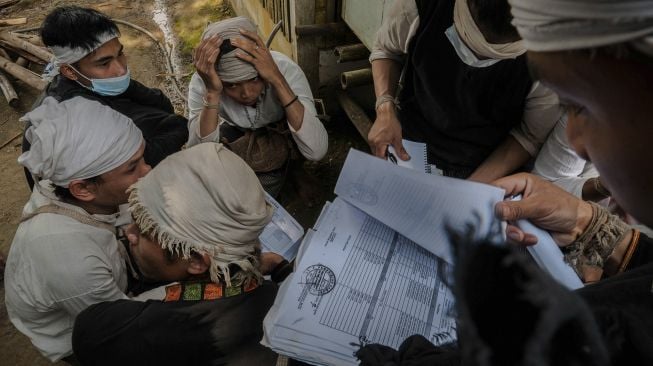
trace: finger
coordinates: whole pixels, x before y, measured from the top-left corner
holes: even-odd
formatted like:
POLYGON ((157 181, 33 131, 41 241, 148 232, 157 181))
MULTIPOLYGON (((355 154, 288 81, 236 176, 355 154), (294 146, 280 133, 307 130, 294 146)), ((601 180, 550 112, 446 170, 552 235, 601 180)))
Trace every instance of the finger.
POLYGON ((255 55, 258 50, 255 48, 257 47, 256 43, 244 38, 235 38, 237 39, 232 39, 232 44, 236 47, 237 47, 253 56, 255 55))
POLYGON ((506 229, 506 234, 509 243, 514 244, 521 246, 531 246, 537 244, 537 237, 532 234, 526 233, 517 227, 509 224, 506 229))
POLYGON ((529 200, 522 200, 520 201, 504 201, 500 202, 495 205, 495 214, 497 218, 507 221, 517 221, 523 219, 527 219, 540 218, 536 216, 538 207, 533 205, 529 200))
POLYGON ((255 42, 260 48, 264 48, 266 46, 265 45, 262 40, 258 35, 257 33, 245 30, 246 29, 240 29, 240 33, 255 42))
POLYGON ((374 145, 373 144, 372 148, 375 156, 386 159, 387 146, 389 145, 382 143, 378 143, 374 145))
POLYGON ((401 138, 397 139, 395 139, 392 144, 395 149, 399 155, 400 159, 405 161, 410 160, 410 156, 405 149, 402 143, 401 138))
POLYGON ((209 54, 207 61, 213 66, 215 63, 220 53, 220 45, 222 44, 222 40, 221 40, 217 43, 217 47, 209 54))
POLYGON ((529 176, 531 175, 523 173, 508 176, 497 180, 491 183, 491 184, 503 189, 506 191, 506 195, 509 196, 521 194, 524 194, 531 185, 529 176))
POLYGON ((238 51, 235 56, 242 60, 253 64, 255 63, 256 58, 251 56, 251 55, 243 51, 238 51))

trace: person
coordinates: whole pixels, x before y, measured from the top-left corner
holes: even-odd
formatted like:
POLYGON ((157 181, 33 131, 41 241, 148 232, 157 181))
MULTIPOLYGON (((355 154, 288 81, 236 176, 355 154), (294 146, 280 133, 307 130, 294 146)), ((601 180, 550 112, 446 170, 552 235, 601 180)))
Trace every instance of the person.
POLYGON ((147 302, 121 300, 97 304, 80 313, 76 320, 73 335, 73 349, 81 364, 98 365, 134 364, 173 364, 190 365, 219 364, 242 365, 275 365, 277 357, 275 353, 259 344, 262 334, 262 322, 276 295, 276 285, 261 276, 271 273, 273 280, 279 281, 292 270, 287 261, 273 253, 261 253, 258 237, 272 217, 273 207, 266 201, 262 187, 256 176, 243 160, 220 144, 206 142, 170 156, 130 188, 129 207, 135 223, 127 229, 131 256, 143 275, 150 279, 178 282, 149 291, 147 302))
POLYGON ((598 172, 592 163, 578 156, 570 145, 566 137, 567 119, 565 115, 556 125, 539 152, 533 165, 532 173, 554 183, 566 191, 579 198, 597 202, 607 200, 611 195, 601 182, 598 172))
POLYGON ((513 172, 535 156, 561 114, 556 95, 529 76, 523 43, 510 23, 511 17, 507 0, 447 0, 439 1, 399 0, 394 2, 379 31, 369 59, 372 65, 376 98, 376 119, 368 135, 368 139, 373 155, 384 157, 388 145, 392 145, 402 160, 410 158, 401 144, 402 137, 427 144, 428 160, 447 176, 470 179, 487 183, 513 172), (404 70, 401 82, 402 89, 397 92, 402 66, 404 70))
POLYGON ((194 63, 197 71, 191 78, 188 97, 189 121, 189 147, 202 142, 222 142, 245 160, 259 176, 265 190, 275 197, 283 185, 287 171, 296 182, 299 170, 289 166, 289 162, 296 161, 292 154, 297 148, 303 157, 312 161, 323 159, 328 147, 328 137, 325 129, 317 116, 310 87, 304 74, 297 64, 281 53, 268 50, 256 33, 256 27, 247 17, 236 17, 208 25, 194 54, 194 63))
POLYGON ((23 217, 12 242, 6 263, 4 283, 6 308, 10 320, 19 331, 29 337, 34 346, 46 357, 53 362, 72 356, 71 340, 73 320, 78 313, 91 304, 102 301, 126 298, 127 280, 127 269, 116 238, 115 226, 118 222, 118 206, 127 202, 126 189, 151 169, 143 159, 145 145, 141 132, 130 119, 105 105, 82 97, 76 97, 60 102, 49 96, 41 105, 22 118, 31 124, 25 134, 32 147, 17 160, 37 178, 37 184, 23 211, 23 217))
MULTIPOLYGON (((46 16, 40 31, 43 42, 54 55, 53 59, 44 77, 50 81, 43 95, 53 97, 59 101, 63 101, 79 96, 102 103, 129 117, 142 132, 146 142, 145 151, 145 162, 153 167, 168 155, 181 149, 188 137, 185 118, 174 113, 174 109, 170 101, 161 90, 147 87, 132 78, 117 26, 110 18, 96 10, 74 6, 63 6, 56 8, 46 16)), ((23 140, 23 151, 29 151, 29 141, 23 140)), ((34 185, 26 171, 30 188, 34 185)))
MULTIPOLYGON (((496 206, 497 217, 510 222, 527 219, 550 232, 570 263, 594 281, 573 293, 555 286, 549 277, 520 265, 507 279, 519 286, 503 287, 500 280, 489 286, 490 276, 482 277, 493 269, 504 271, 516 263, 503 254, 495 265, 483 269, 470 267, 466 273, 472 278, 478 273, 476 288, 487 288, 475 302, 478 312, 467 330, 483 338, 486 348, 476 350, 476 356, 485 357, 484 362, 463 364, 490 364, 497 358, 517 356, 516 364, 569 365, 645 365, 653 363, 653 297, 651 293, 653 278, 653 240, 633 229, 595 204, 578 199, 552 184, 529 174, 522 173, 497 180, 495 184, 505 190, 507 195, 521 194, 524 198, 518 202, 501 202, 496 206), (503 336, 512 334, 513 326, 521 330, 522 339, 508 343, 495 336, 497 322, 501 322, 503 336), (498 300, 502 296, 516 300, 513 307, 494 306, 484 293, 498 300), (527 296, 533 299, 529 304, 519 303, 527 296), (557 327, 547 326, 555 317, 557 327), (481 307, 497 311, 483 313, 481 307), (534 281, 523 281, 527 278, 540 278, 534 281), (530 327, 538 322, 542 327, 530 327)), ((579 156, 593 163, 601 175, 601 180, 624 209, 645 225, 653 226, 653 169, 648 168, 653 154, 647 143, 653 129, 650 117, 653 112, 653 90, 649 87, 653 81, 653 1, 609 0, 599 3, 589 0, 510 0, 515 24, 527 46, 530 68, 535 77, 558 94, 568 110, 567 138, 579 156)), ((537 245, 537 237, 511 226, 506 233, 518 244, 537 245)), ((466 339, 459 339, 462 355, 472 355, 466 339)))

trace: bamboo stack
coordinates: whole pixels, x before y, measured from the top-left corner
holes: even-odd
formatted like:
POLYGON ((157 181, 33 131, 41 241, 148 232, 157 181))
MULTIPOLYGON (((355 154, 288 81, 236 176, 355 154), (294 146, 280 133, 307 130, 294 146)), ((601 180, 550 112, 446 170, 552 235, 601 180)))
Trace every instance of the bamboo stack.
POLYGON ((19 105, 19 97, 13 85, 17 80, 39 91, 44 91, 48 83, 44 80, 36 73, 31 69, 38 66, 40 72, 43 66, 50 62, 52 54, 42 46, 42 42, 38 36, 15 33, 8 31, 0 31, 0 90, 11 107, 15 107, 19 105))

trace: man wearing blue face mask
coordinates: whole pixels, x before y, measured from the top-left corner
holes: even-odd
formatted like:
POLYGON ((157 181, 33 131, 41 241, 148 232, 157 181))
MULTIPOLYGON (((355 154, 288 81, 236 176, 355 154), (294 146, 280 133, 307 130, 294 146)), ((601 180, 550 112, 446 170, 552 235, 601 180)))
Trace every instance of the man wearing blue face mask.
MULTIPOLYGON (((54 54, 53 62, 47 67, 45 77, 51 81, 43 96, 52 96, 60 102, 78 96, 97 101, 129 117, 141 131, 146 142, 144 158, 149 165, 154 166, 167 156, 179 150, 188 139, 187 120, 182 116, 175 114, 171 102, 160 90, 147 87, 135 80, 131 79, 126 57, 119 39, 120 33, 115 23, 105 15, 92 9, 73 6, 58 7, 48 15, 42 24, 41 35, 44 43, 54 54)), ((23 140, 24 151, 29 150, 29 144, 23 140)))
POLYGON ((444 175, 487 182, 509 174, 535 156, 560 115, 557 96, 537 82, 532 81, 527 69, 524 54, 526 50, 511 22, 508 0, 396 0, 385 18, 370 57, 374 78, 377 118, 369 133, 368 138, 373 154, 383 158, 388 145, 393 145, 402 161, 409 158, 401 143, 402 137, 427 143, 429 163, 436 165, 444 175), (399 83, 404 87, 397 93, 399 83), (402 68, 404 77, 400 83, 402 68))

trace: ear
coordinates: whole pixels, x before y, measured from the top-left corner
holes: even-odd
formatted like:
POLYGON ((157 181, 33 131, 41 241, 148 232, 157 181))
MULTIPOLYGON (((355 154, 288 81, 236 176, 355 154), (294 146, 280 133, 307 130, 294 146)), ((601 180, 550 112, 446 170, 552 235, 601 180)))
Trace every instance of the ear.
POLYGON ((192 253, 189 266, 187 270, 189 274, 193 275, 197 275, 205 273, 209 268, 211 262, 209 254, 205 253, 192 253))
POLYGON ((81 201, 86 202, 90 202, 94 200, 97 196, 97 184, 86 180, 75 180, 70 183, 68 188, 72 196, 81 201))
POLYGON ((61 65, 59 69, 60 74, 69 79, 74 81, 78 80, 79 77, 77 73, 68 65, 61 65))

